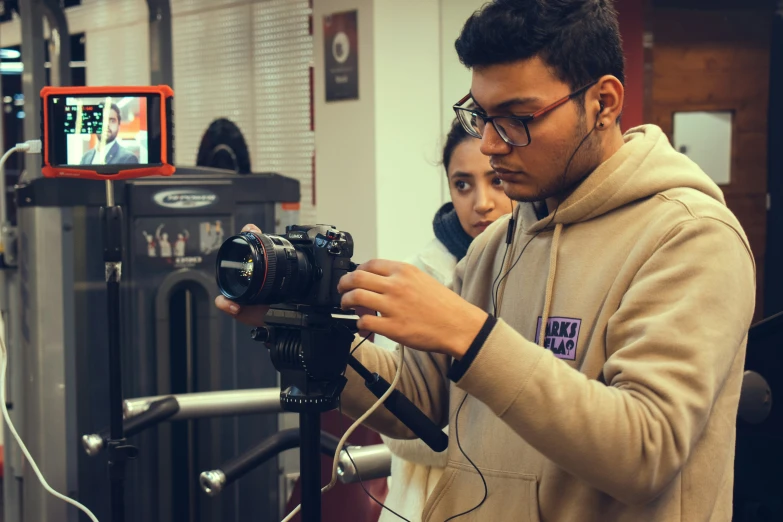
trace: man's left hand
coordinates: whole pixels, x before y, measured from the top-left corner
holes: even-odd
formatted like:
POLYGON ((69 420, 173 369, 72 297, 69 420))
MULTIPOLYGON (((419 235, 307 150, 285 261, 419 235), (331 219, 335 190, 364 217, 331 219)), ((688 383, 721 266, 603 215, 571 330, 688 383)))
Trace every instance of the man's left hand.
POLYGON ((365 315, 359 320, 358 327, 383 335, 408 347, 423 351, 443 353, 459 359, 464 355, 487 319, 487 313, 466 301, 433 278, 410 264, 376 259, 361 265, 354 271, 342 277, 338 285, 338 290, 342 295, 342 309, 365 307, 379 312, 381 316, 365 315))

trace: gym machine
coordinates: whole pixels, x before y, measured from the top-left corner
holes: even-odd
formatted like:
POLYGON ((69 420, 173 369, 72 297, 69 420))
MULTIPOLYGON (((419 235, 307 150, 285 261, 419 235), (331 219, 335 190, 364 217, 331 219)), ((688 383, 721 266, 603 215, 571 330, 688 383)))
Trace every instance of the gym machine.
MULTIPOLYGON (((214 278, 215 254, 226 233, 252 221, 273 230, 297 220, 296 210, 283 210, 283 203, 299 201, 298 182, 274 174, 245 176, 207 168, 179 168, 175 178, 115 181, 115 199, 125 210, 122 316, 123 395, 134 397, 275 386, 278 378, 265 353, 230 319, 219 313, 211 302, 218 293, 214 278), (201 207, 177 206, 190 196, 211 203, 201 207)), ((106 341, 104 268, 99 261, 102 247, 99 208, 105 201, 104 187, 98 182, 39 178, 17 187, 22 347, 26 367, 41 369, 24 380, 23 401, 13 400, 26 411, 23 436, 35 455, 59 455, 65 462, 51 463, 44 458, 39 464, 54 487, 71 494, 90 507, 99 518, 107 519, 109 494, 104 460, 91 458, 79 450, 78 436, 109 425, 106 404, 108 392, 106 341), (60 484, 58 474, 68 475, 60 484)), ((277 415, 248 415, 163 424, 130 440, 143 453, 127 470, 127 520, 171 520, 174 512, 188 520, 240 520, 239 513, 277 512, 279 485, 276 465, 257 470, 233 498, 216 501, 198 493, 198 471, 231 457, 278 430, 277 415)), ((25 494, 38 499, 42 512, 26 520, 51 521, 67 520, 67 506, 45 495, 33 476, 25 479, 25 494)), ((25 504, 25 516, 36 509, 25 504)))

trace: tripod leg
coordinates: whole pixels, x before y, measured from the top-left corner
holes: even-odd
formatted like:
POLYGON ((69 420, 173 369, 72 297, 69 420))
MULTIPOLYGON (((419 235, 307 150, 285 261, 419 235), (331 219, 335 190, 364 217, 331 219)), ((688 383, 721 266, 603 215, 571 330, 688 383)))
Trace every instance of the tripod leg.
POLYGON ((122 209, 113 205, 113 196, 111 190, 111 183, 107 182, 107 198, 109 205, 101 208, 102 231, 107 292, 109 371, 109 402, 110 432, 107 444, 108 462, 111 496, 111 522, 125 522, 124 491, 125 472, 127 459, 135 457, 135 448, 126 444, 123 426, 122 399, 122 381, 120 335, 120 286, 122 266, 122 209))
POLYGON ((125 463, 125 457, 118 448, 125 443, 121 405, 122 401, 119 326, 119 281, 109 281, 107 285, 108 295, 109 353, 110 379, 110 391, 109 395, 110 407, 110 434, 108 448, 111 508, 111 522, 123 522, 125 518, 124 495, 125 463))
POLYGON ((109 343, 109 373, 111 377, 109 394, 110 408, 110 438, 115 440, 124 439, 122 407, 122 381, 120 338, 120 292, 118 279, 107 282, 108 303, 107 301, 108 315, 109 343))
POLYGON ((111 522, 121 522, 125 520, 125 503, 124 486, 125 462, 111 463, 108 465, 113 468, 110 472, 113 476, 110 483, 111 515, 111 522))
POLYGON ((320 412, 303 412, 299 414, 300 422, 300 463, 302 491, 301 508, 301 522, 319 522, 321 518, 321 487, 320 424, 320 412))

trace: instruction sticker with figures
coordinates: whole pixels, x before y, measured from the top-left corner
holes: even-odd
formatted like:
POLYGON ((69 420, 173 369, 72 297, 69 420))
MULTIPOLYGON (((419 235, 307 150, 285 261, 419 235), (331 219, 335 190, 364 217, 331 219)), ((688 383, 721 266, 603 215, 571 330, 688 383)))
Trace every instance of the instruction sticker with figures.
POLYGON ((224 230, 221 220, 217 220, 213 222, 201 222, 199 225, 200 253, 204 255, 208 255, 218 250, 222 244, 224 239, 224 230))
POLYGON ((203 221, 204 218, 143 218, 136 221, 133 241, 135 245, 136 261, 153 269, 168 268, 178 269, 183 268, 192 268, 214 263, 214 257, 222 244, 225 236, 223 225, 224 220, 203 221))

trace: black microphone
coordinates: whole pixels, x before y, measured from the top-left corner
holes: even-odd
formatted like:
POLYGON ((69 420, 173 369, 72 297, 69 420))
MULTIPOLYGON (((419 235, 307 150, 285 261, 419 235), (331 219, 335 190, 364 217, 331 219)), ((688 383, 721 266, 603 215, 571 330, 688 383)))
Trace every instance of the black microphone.
MULTIPOLYGON (((442 452, 448 447, 448 436, 431 420, 405 396, 398 390, 394 390, 384 402, 384 406, 417 436, 423 440, 433 451, 442 452)), ((365 380, 365 385, 378 399, 390 388, 390 384, 376 373, 372 373, 359 362, 354 356, 349 356, 348 364, 365 380)))

